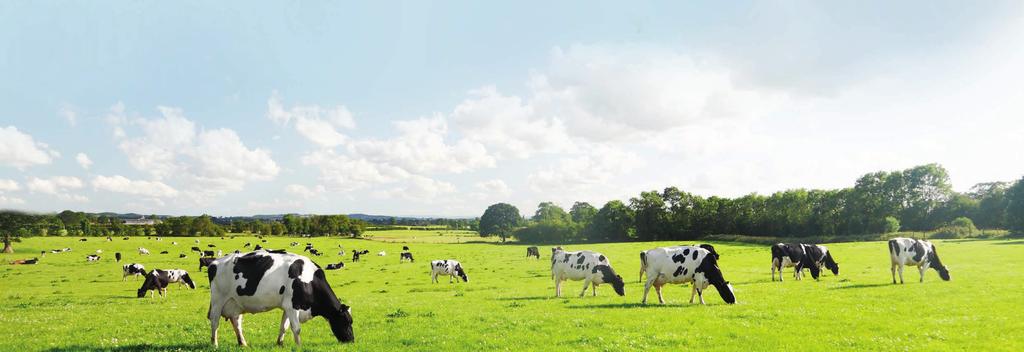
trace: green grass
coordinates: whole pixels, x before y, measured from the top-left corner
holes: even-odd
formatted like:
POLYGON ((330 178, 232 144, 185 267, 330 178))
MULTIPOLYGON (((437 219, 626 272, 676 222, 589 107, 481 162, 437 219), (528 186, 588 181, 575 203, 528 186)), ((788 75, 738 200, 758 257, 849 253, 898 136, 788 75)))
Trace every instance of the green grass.
POLYGON ((478 233, 474 231, 460 230, 451 230, 440 228, 425 230, 418 226, 418 229, 368 231, 364 232, 363 237, 367 239, 380 242, 399 243, 449 243, 453 244, 462 243, 495 243, 500 242, 500 238, 496 236, 480 237, 478 233))
MULTIPOLYGON (((627 282, 625 297, 615 296, 609 286, 599 287, 598 297, 575 298, 583 284, 570 281, 564 289, 568 297, 554 298, 546 247, 541 260, 525 260, 525 246, 478 243, 464 244, 410 243, 418 262, 398 264, 401 244, 362 240, 309 239, 329 254, 314 260, 322 265, 338 261, 337 246, 389 252, 387 257, 370 256, 341 270, 327 272, 328 279, 342 300, 354 308, 356 344, 339 346, 322 318, 303 324, 304 350, 417 351, 477 350, 549 350, 553 351, 702 349, 729 350, 1022 350, 1021 294, 1024 240, 963 240, 937 241, 940 255, 950 268, 954 281, 942 283, 933 270, 928 272, 924 283, 918 283, 916 271, 908 269, 906 285, 891 285, 885 242, 842 243, 829 245, 842 268, 841 276, 824 275, 821 280, 770 282, 767 246, 737 243, 715 243, 722 256, 721 267, 734 286, 739 304, 726 306, 712 289, 704 306, 686 304, 690 288, 665 287, 667 306, 639 304, 643 286, 637 283, 638 251, 671 243, 631 243, 576 245, 567 248, 603 251, 627 282), (454 257, 464 263, 471 282, 430 284, 428 260, 454 257)), ((161 242, 139 238, 109 242, 95 237, 84 243, 73 238, 31 238, 15 244, 18 253, 0 255, 3 261, 37 256, 42 249, 73 247, 73 253, 48 254, 35 266, 0 266, 0 345, 4 351, 209 350, 208 284, 204 274, 196 274, 196 256, 178 260, 177 255, 194 245, 191 238, 166 238, 161 242), (112 260, 115 250, 124 253, 127 262, 141 262, 148 268, 182 268, 194 273, 199 287, 196 291, 171 286, 168 299, 133 298, 141 280, 121 281, 120 266, 112 260), (103 260, 98 263, 85 263, 84 255, 103 248, 103 260), (134 248, 146 246, 154 255, 140 257, 134 248), (171 255, 155 254, 168 249, 171 255)), ((245 331, 252 350, 273 350, 280 313, 274 311, 245 317, 245 331)), ((242 237, 232 240, 202 238, 202 247, 211 242, 228 251, 256 239, 242 237)), ((230 324, 221 324, 221 350, 236 350, 230 324)), ((291 240, 306 243, 306 239, 272 238, 267 245, 284 249, 291 240)), ((289 338, 285 348, 295 348, 289 338)))

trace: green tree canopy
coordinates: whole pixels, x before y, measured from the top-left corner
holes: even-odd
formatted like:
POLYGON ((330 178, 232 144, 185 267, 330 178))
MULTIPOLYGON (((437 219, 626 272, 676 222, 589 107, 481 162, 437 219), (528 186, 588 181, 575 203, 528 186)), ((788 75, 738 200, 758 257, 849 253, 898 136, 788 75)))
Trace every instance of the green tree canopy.
POLYGON ((488 207, 480 219, 480 231, 481 236, 487 236, 496 235, 501 237, 503 242, 520 223, 521 217, 519 211, 515 206, 505 203, 497 203, 488 207))

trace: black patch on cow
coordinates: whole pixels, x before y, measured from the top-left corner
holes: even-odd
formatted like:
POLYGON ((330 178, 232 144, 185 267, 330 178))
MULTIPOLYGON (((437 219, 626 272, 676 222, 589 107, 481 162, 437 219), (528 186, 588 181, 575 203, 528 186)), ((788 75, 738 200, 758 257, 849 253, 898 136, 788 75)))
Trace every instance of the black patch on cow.
POLYGON ((568 262, 569 258, 570 258, 571 254, 565 254, 563 261, 564 262, 568 262))
POLYGON ((920 263, 924 257, 925 253, 925 247, 922 240, 915 240, 913 245, 913 249, 915 253, 912 259, 916 262, 920 263))
POLYGON ((677 269, 677 270, 674 271, 673 276, 678 276, 682 275, 684 271, 684 267, 683 266, 679 266, 677 269))
POLYGON ((217 273, 217 265, 212 264, 208 266, 207 265, 208 273, 208 278, 210 282, 212 282, 217 273))
POLYGON ((692 254, 692 259, 695 260, 697 259, 699 252, 697 251, 693 251, 692 254))
POLYGON ((237 258, 233 270, 236 275, 236 281, 239 273, 247 280, 245 287, 239 286, 236 289, 236 293, 240 296, 253 296, 255 293, 260 282, 267 271, 273 264, 274 260, 271 256, 265 255, 258 255, 254 252, 237 258))
POLYGON ((689 255, 690 251, 690 249, 688 248, 684 248, 683 253, 683 255, 689 255))
POLYGON ((724 280, 723 274, 717 265, 717 261, 713 255, 706 255, 693 273, 703 273, 705 277, 716 289, 725 302, 731 304, 736 302, 735 296, 729 286, 729 282, 724 280))
POLYGON ((600 272, 602 276, 602 282, 605 283, 611 284, 616 292, 619 296, 624 296, 624 283, 621 277, 617 275, 611 267, 607 265, 597 265, 592 268, 592 273, 600 272))
POLYGON ((685 263, 686 259, 686 256, 684 251, 684 254, 676 254, 672 256, 672 258, 673 262, 680 263, 685 263))
POLYGON ((600 262, 604 262, 606 261, 606 257, 603 255, 599 255, 598 260, 600 262))
POLYGON ((577 256, 579 257, 576 262, 578 265, 583 263, 586 259, 586 257, 582 256, 577 256))
POLYGON ((152 290, 162 290, 166 288, 169 283, 169 274, 163 270, 155 269, 145 276, 146 278, 142 285, 138 290, 137 297, 141 298, 145 297, 147 291, 152 290))
POLYGON ((900 252, 900 247, 897 242, 896 240, 889 240, 888 242, 890 250, 893 256, 898 256, 900 252))
POLYGON ((288 272, 288 277, 293 279, 297 278, 301 275, 303 268, 305 262, 301 259, 297 259, 290 264, 288 272))
POLYGON ((203 268, 208 266, 213 263, 214 260, 217 260, 214 258, 199 258, 199 271, 202 271, 203 268))
POLYGON ((279 294, 283 294, 285 292, 286 286, 282 285, 279 290, 279 294))

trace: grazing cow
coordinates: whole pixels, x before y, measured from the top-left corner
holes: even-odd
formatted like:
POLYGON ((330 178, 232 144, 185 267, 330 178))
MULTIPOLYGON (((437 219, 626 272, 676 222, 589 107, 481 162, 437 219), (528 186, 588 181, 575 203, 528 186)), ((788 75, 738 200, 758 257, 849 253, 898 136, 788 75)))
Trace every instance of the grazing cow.
POLYGON ((402 249, 404 251, 409 251, 409 247, 407 246, 403 246, 402 249))
POLYGON ((468 282, 468 275, 467 275, 459 262, 455 260, 450 259, 448 260, 433 260, 431 263, 431 269, 432 283, 437 283, 438 281, 437 277, 440 275, 448 275, 450 284, 456 276, 460 277, 464 282, 468 282))
POLYGON ((892 267, 891 268, 894 285, 896 282, 896 269, 898 265, 899 271, 900 283, 903 284, 903 273, 905 265, 916 265, 920 273, 920 282, 923 282, 924 275, 928 268, 935 269, 942 280, 949 281, 951 278, 947 267, 942 264, 938 256, 934 245, 929 241, 906 238, 895 238, 888 241, 892 267))
POLYGON ((653 249, 643 252, 641 256, 641 265, 646 268, 647 280, 645 285, 642 303, 645 305, 650 288, 654 286, 660 303, 665 304, 662 294, 662 287, 666 284, 679 284, 692 283, 690 303, 693 303, 694 295, 700 296, 700 304, 705 304, 702 293, 709 285, 713 285, 726 303, 732 304, 736 301, 732 286, 725 280, 719 267, 715 255, 709 250, 696 246, 673 246, 653 249))
POLYGON ((110 242, 112 241, 112 238, 109 236, 107 236, 106 239, 109 243, 110 242))
POLYGON ((210 248, 214 248, 217 246, 213 244, 208 244, 207 247, 210 248))
POLYGON ((335 270, 340 269, 344 267, 344 263, 343 262, 339 262, 336 264, 327 264, 325 270, 335 270))
POLYGON ((414 262, 414 260, 413 256, 411 252, 406 251, 401 253, 400 254, 400 262, 405 262, 403 261, 407 260, 410 262, 414 262))
POLYGON ((377 253, 379 254, 376 255, 381 256, 386 256, 386 252, 383 250, 377 253))
POLYGON ((143 265, 141 264, 134 263, 128 264, 122 266, 123 270, 123 274, 122 281, 125 281, 127 276, 145 276, 147 273, 143 265))
POLYGON ((300 344, 301 323, 317 316, 322 316, 329 322, 332 332, 340 342, 354 342, 350 308, 339 301, 328 283, 323 271, 307 257, 289 253, 273 253, 261 251, 238 255, 230 255, 218 259, 208 267, 208 274, 211 285, 211 296, 208 318, 211 323, 211 341, 214 346, 218 345, 218 326, 222 317, 230 321, 234 329, 239 345, 247 346, 243 333, 241 314, 264 312, 278 307, 283 311, 277 343, 282 346, 286 328, 290 327, 296 344, 300 344))
POLYGON ((578 281, 583 279, 584 285, 579 297, 584 295, 588 287, 592 286, 592 294, 596 297, 596 287, 600 284, 610 284, 619 296, 624 296, 624 283, 621 277, 615 273, 607 257, 600 253, 588 251, 567 252, 558 248, 553 254, 552 267, 552 275, 555 281, 556 297, 561 297, 561 282, 568 280, 578 281))
POLYGON ((169 251, 162 251, 158 254, 169 254, 169 251))
POLYGON ((243 247, 243 248, 247 248, 251 246, 251 244, 252 243, 248 242, 244 244, 243 247))
POLYGON ((779 280, 782 281, 782 269, 785 267, 795 267, 794 272, 794 276, 796 280, 802 280, 802 269, 809 269, 812 276, 816 281, 819 277, 822 266, 832 271, 834 275, 839 275, 839 267, 825 246, 806 244, 789 244, 779 243, 772 246, 771 250, 772 256, 772 280, 775 281, 775 273, 777 269, 779 273, 779 280))
POLYGON ((202 250, 198 247, 196 246, 192 246, 194 247, 191 247, 191 251, 198 252, 200 252, 201 254, 202 250))
POLYGON ((116 262, 120 262, 122 258, 122 256, 120 252, 116 252, 115 255, 116 262))
POLYGON ((179 256, 179 258, 183 259, 188 257, 187 256, 187 255, 183 253, 180 253, 179 256))
POLYGON ((148 250, 142 247, 139 247, 138 250, 139 254, 142 255, 149 255, 150 253, 148 250))
POLYGON ((313 249, 313 245, 311 243, 307 243, 303 251, 306 252, 307 252, 313 249))
POLYGON ((28 265, 35 264, 38 262, 38 258, 35 258, 31 259, 18 259, 10 262, 11 265, 28 265))
POLYGON ((538 259, 540 258, 539 251, 538 247, 534 246, 532 246, 527 248, 526 257, 528 258, 532 256, 538 259))
POLYGON ((182 269, 177 269, 163 270, 157 269, 150 273, 151 276, 155 273, 159 275, 166 275, 165 277, 168 284, 173 283, 178 283, 191 289, 195 289, 196 285, 189 275, 187 271, 182 269))
POLYGON ((137 298, 144 298, 147 291, 154 291, 153 297, 154 299, 158 291, 161 297, 166 297, 166 289, 169 283, 169 276, 166 272, 156 269, 146 275, 144 282, 137 292, 137 298))
POLYGON ((129 238, 130 237, 127 236, 123 237, 123 240, 129 240, 129 238))
MULTIPOLYGON (((646 261, 645 257, 647 251, 640 252, 641 264, 638 282, 643 282, 643 278, 645 274, 646 270, 646 261)), ((720 258, 720 256, 712 245, 708 244, 698 244, 693 246, 699 247, 708 251, 715 257, 716 261, 720 258)), ((686 245, 674 246, 677 247, 684 247, 688 245, 686 245)))
POLYGON ((89 261, 97 261, 101 258, 100 257, 99 255, 91 254, 86 256, 88 262, 89 261))
POLYGON ((80 240, 81 242, 85 242, 88 240, 85 238, 81 238, 80 240))
POLYGON ((215 252, 211 250, 206 250, 202 251, 202 256, 207 257, 213 257, 215 254, 215 252))
POLYGON ((202 272, 202 269, 208 267, 217 258, 208 258, 202 257, 204 258, 199 258, 199 271, 202 272))
POLYGON ((356 262, 359 261, 361 254, 360 252, 353 250, 352 258, 352 262, 356 262))

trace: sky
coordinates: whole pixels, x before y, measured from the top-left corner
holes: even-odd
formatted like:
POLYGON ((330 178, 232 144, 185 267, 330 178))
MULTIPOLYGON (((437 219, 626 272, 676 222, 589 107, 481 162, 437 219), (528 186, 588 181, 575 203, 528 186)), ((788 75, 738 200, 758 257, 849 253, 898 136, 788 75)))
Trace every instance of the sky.
POLYGON ((860 175, 938 162, 948 170, 955 190, 965 191, 978 182, 1019 180, 1024 169, 1024 3, 935 1, 825 3, 808 1, 768 2, 373 2, 367 5, 318 2, 32 2, 0 2, 0 208, 48 212, 71 210, 219 216, 288 213, 365 213, 401 216, 479 216, 488 205, 507 201, 530 215, 540 202, 551 201, 568 208, 577 200, 597 205, 672 186, 701 195, 738 196, 789 189, 850 187, 860 175))

